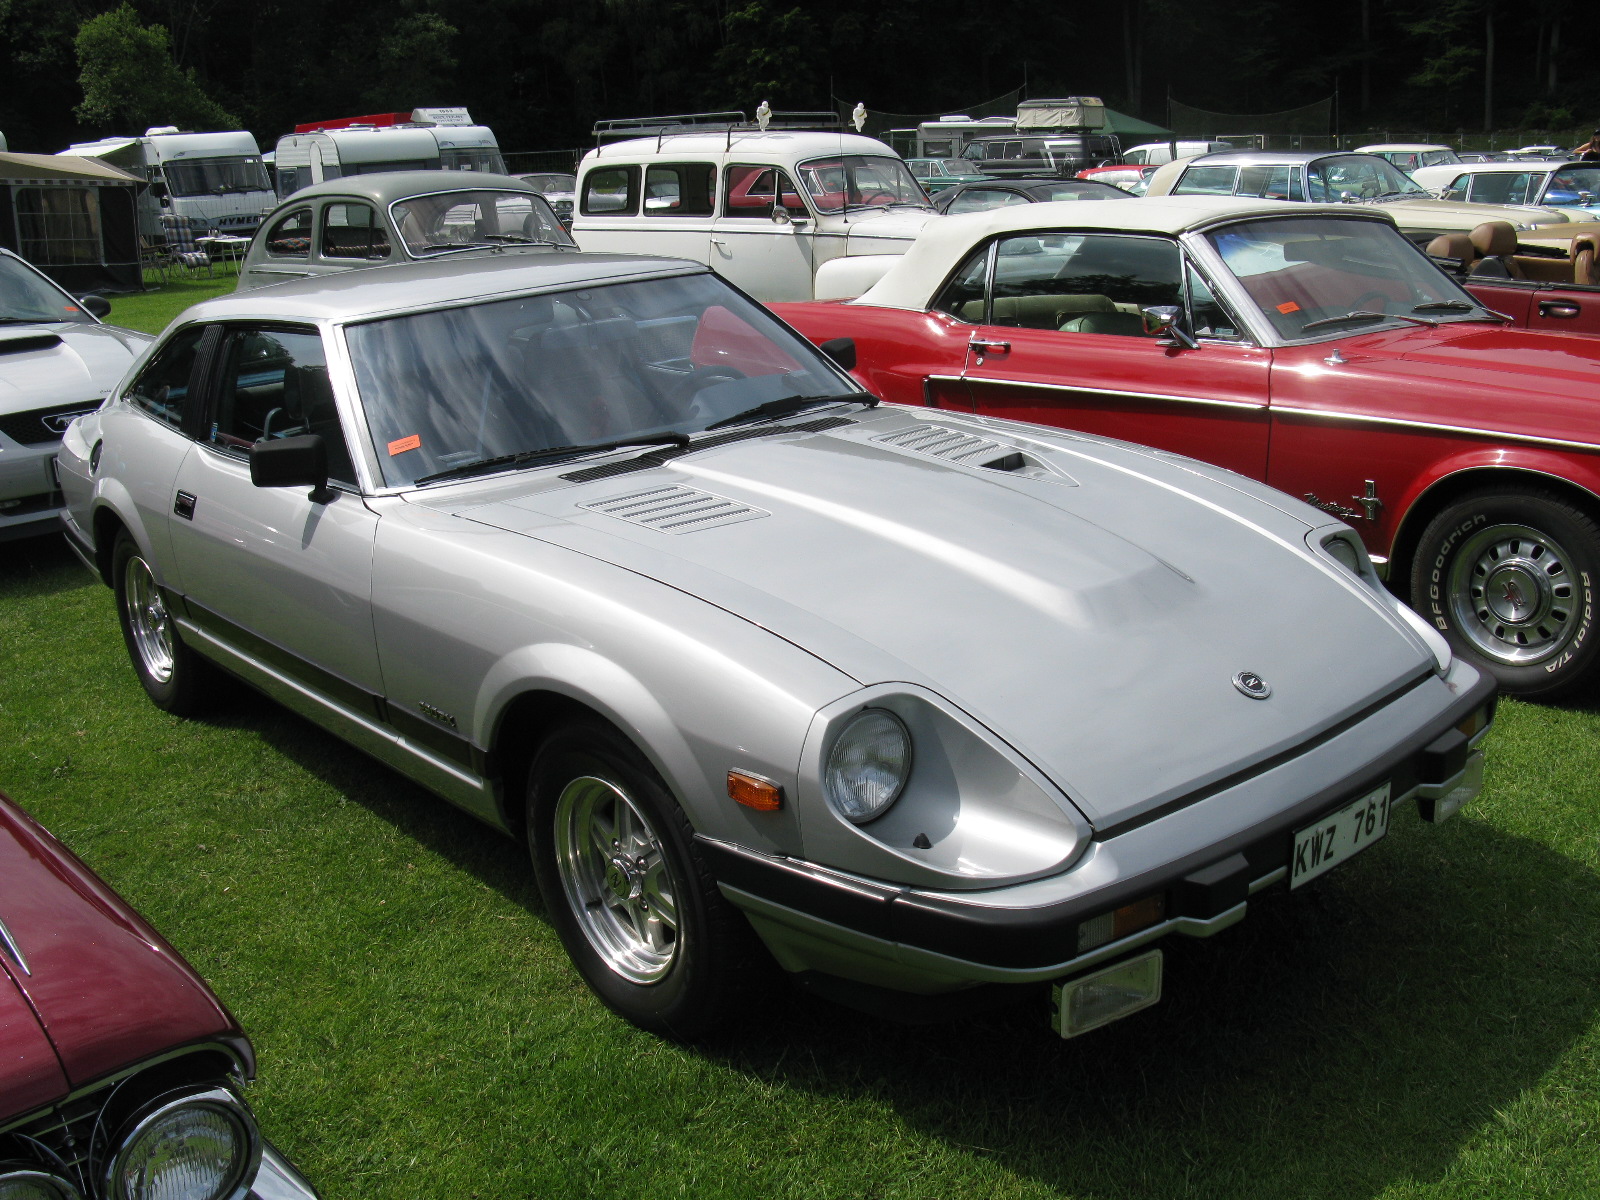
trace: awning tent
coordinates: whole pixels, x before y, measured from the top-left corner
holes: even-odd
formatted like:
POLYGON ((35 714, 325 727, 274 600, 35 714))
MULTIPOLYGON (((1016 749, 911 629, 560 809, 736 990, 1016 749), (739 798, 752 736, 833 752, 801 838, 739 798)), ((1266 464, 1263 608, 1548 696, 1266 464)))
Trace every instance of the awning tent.
POLYGON ((137 192, 147 184, 134 176, 95 159, 76 156, 0 153, 0 244, 13 250, 75 295, 93 291, 135 291, 143 288, 136 210, 137 192))
POLYGON ((1157 141, 1173 137, 1171 130, 1114 110, 1105 108, 1105 130, 1118 136, 1125 148, 1138 142, 1157 141))

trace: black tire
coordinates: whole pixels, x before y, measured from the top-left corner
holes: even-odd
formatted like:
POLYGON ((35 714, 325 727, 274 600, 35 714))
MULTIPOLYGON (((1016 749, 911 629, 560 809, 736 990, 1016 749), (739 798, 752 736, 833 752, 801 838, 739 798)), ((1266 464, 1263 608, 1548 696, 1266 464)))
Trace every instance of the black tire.
POLYGON ((121 631, 137 678, 151 701, 158 707, 174 715, 189 716, 198 711, 209 696, 215 677, 213 668, 182 642, 177 626, 168 613, 150 567, 132 536, 121 530, 114 543, 112 559, 112 580, 121 631))
POLYGON ((632 743, 609 725, 597 720, 569 724, 551 734, 535 757, 528 776, 527 830, 535 877, 549 917, 574 964, 596 995, 614 1012, 639 1028, 681 1040, 694 1040, 725 1024, 741 991, 755 938, 746 921, 724 900, 695 847, 692 827, 660 778, 632 743))
POLYGON ((1541 489, 1503 486, 1472 493, 1444 509, 1425 527, 1411 566, 1411 604, 1444 634, 1456 653, 1493 673, 1506 693, 1550 699, 1584 685, 1600 652, 1600 638, 1594 627, 1596 588, 1600 578, 1600 524, 1562 497, 1541 489))

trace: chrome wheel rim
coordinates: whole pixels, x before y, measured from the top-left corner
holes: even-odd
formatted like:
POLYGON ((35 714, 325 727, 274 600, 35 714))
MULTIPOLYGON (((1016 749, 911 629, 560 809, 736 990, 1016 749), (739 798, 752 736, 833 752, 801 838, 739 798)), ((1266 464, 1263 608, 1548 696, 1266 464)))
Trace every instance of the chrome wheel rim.
POLYGON ((555 816, 555 862, 570 909, 588 942, 613 972, 638 985, 659 982, 672 967, 680 942, 675 883, 656 831, 623 790, 608 781, 588 775, 568 782, 557 802, 555 816))
POLYGON ((1480 529, 1462 545, 1449 572, 1450 604, 1456 627, 1479 652, 1510 667, 1536 664, 1560 654, 1581 626, 1585 590, 1566 550, 1548 534, 1524 525, 1502 524, 1480 529))
POLYGON ((157 682, 165 684, 172 678, 175 662, 173 636, 170 619, 150 570, 142 558, 136 555, 127 560, 124 577, 124 609, 135 650, 146 673, 157 682))

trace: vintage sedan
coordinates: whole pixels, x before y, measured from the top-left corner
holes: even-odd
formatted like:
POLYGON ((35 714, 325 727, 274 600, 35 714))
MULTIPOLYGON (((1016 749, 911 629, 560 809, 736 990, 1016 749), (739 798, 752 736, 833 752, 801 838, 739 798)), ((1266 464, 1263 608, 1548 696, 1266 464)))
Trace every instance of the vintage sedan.
POLYGON ((813 341, 854 337, 860 378, 878 395, 907 404, 1026 420, 1144 443, 1205 459, 1292 493, 1354 525, 1390 581, 1464 654, 1522 695, 1554 695, 1591 675, 1600 647, 1592 622, 1600 570, 1600 341, 1515 329, 1441 271, 1376 208, 1191 196, 1101 204, 1035 205, 943 220, 856 301, 774 306, 813 341))
POLYGON ((1403 800, 1437 820, 1477 792, 1494 685, 1383 589, 1352 531, 1316 508, 1186 458, 1010 422, 879 405, 836 364, 700 263, 585 254, 407 266, 235 295, 188 310, 104 409, 72 426, 61 458, 72 542, 114 592, 135 674, 158 707, 194 712, 219 664, 502 830, 527 838, 550 917, 579 970, 604 1003, 643 1027, 685 1037, 717 1026, 747 980, 752 929, 784 968, 839 996, 911 999, 992 984, 1056 984, 1058 1028, 1075 1034, 1157 998, 1162 934, 1208 935, 1243 917, 1253 892, 1303 884, 1377 840, 1403 800))
POLYGON ((77 416, 96 409, 152 339, 145 334, 104 324, 98 318, 110 312, 109 302, 97 295, 74 297, 13 252, 0 247, 0 542, 57 531, 61 501, 52 463, 66 425, 77 416))
POLYGON ((0 1071, 0 1197, 10 1200, 315 1200, 315 1193, 295 1168, 263 1138, 241 1088, 255 1073, 255 1053, 235 1019, 183 958, 74 855, 5 796, 0 794, 0 1071))
POLYGON ((1443 199, 1513 206, 1540 206, 1568 211, 1570 220, 1591 222, 1600 217, 1600 163, 1573 161, 1554 162, 1516 161, 1504 163, 1457 164, 1429 168, 1413 173, 1417 182, 1443 199))

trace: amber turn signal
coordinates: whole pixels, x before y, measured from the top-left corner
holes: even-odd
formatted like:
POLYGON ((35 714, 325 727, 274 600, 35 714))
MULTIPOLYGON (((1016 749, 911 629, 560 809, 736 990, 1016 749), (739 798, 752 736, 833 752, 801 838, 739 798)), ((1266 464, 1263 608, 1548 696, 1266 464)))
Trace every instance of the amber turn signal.
POLYGON ((729 771, 727 778, 728 795, 739 804, 760 811, 776 811, 782 807, 782 790, 779 785, 759 776, 739 771, 729 771))

